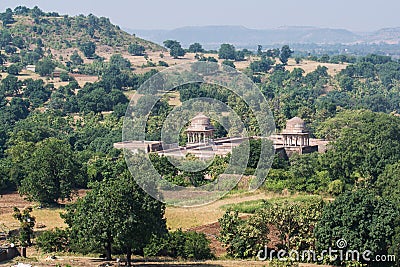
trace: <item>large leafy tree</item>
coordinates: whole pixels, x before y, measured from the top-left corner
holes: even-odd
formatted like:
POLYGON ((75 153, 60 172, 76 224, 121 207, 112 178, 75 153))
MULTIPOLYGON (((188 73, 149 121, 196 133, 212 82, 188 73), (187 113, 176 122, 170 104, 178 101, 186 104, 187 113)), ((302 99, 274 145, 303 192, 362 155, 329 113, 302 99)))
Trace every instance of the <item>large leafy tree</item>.
POLYGON ((21 82, 19 82, 17 77, 13 75, 9 75, 1 81, 0 90, 0 92, 5 94, 6 95, 14 95, 18 94, 21 88, 21 82))
POLYGON ((274 61, 264 56, 258 61, 254 61, 250 63, 250 69, 254 72, 268 72, 271 68, 271 67, 274 63, 274 61))
POLYGON ((237 211, 228 210, 219 221, 221 227, 221 231, 218 238, 227 248, 228 255, 238 258, 245 258, 257 255, 258 251, 263 248, 269 242, 268 237, 269 229, 264 216, 260 213, 249 218, 247 220, 240 218, 237 211))
POLYGON ((54 70, 56 66, 54 62, 49 58, 45 58, 37 63, 35 71, 41 75, 39 76, 47 76, 51 74, 54 70))
POLYGON ((188 49, 188 52, 195 53, 200 53, 204 52, 204 50, 201 44, 196 42, 196 43, 191 44, 188 49))
POLYGON ((80 55, 79 55, 77 51, 73 51, 75 52, 70 56, 70 61, 71 59, 72 64, 77 65, 82 65, 84 62, 80 55))
POLYGON ((128 52, 132 55, 136 56, 140 56, 144 55, 145 51, 145 47, 141 45, 137 44, 131 44, 130 46, 129 44, 128 52))
POLYGON ((380 113, 376 113, 369 111, 347 111, 339 114, 334 118, 328 120, 321 125, 319 132, 322 136, 325 135, 334 140, 332 147, 323 157, 323 164, 328 171, 333 180, 339 179, 351 185, 355 182, 366 181, 373 184, 388 164, 393 164, 400 160, 400 155, 398 152, 400 149, 400 118, 391 115, 380 113))
POLYGON ((164 45, 168 48, 170 49, 170 55, 175 58, 177 58, 185 55, 185 51, 182 47, 180 43, 181 42, 179 42, 175 40, 166 40, 165 42, 164 40, 164 45))
MULTIPOLYGON (((166 228, 164 216, 165 206, 160 202, 154 199, 140 188, 136 183, 125 166, 123 170, 117 168, 112 171, 103 172, 104 180, 100 182, 95 182, 90 185, 92 189, 86 196, 67 208, 68 212, 64 216, 66 223, 70 226, 75 242, 87 248, 103 248, 106 253, 107 260, 111 259, 111 254, 113 250, 118 250, 126 253, 129 266, 132 252, 142 251, 145 246, 153 235, 161 235, 166 233, 166 228)), ((147 176, 146 171, 137 175, 147 176)), ((124 161, 120 157, 117 161, 124 161)))
POLYGON ((316 225, 321 216, 324 205, 322 198, 313 198, 303 202, 299 201, 293 202, 283 201, 285 202, 268 205, 258 213, 262 213, 265 219, 265 223, 273 225, 277 232, 282 246, 289 250, 292 249, 302 250, 307 249, 314 249, 315 240, 313 236, 313 232, 316 225))
POLYGON ((96 44, 93 42, 89 41, 89 42, 82 43, 80 46, 80 50, 84 53, 85 57, 90 58, 92 58, 94 56, 96 49, 96 44))
POLYGON ((281 50, 280 53, 279 57, 282 63, 285 65, 287 64, 288 60, 293 53, 293 52, 288 45, 284 45, 281 50))
POLYGON ((3 23, 3 26, 5 26, 14 22, 15 20, 13 18, 13 13, 11 9, 7 7, 6 12, 0 14, 0 19, 3 23))
POLYGON ((60 199, 70 199, 72 191, 76 182, 79 181, 80 171, 80 165, 70 147, 70 145, 63 141, 53 138, 48 138, 36 144, 31 155, 26 160, 24 164, 25 172, 25 176, 22 180, 19 188, 19 192, 30 200, 37 201, 43 204, 50 204, 55 203, 60 199))
POLYGON ((219 49, 218 54, 219 58, 222 59, 235 60, 236 58, 236 51, 234 46, 230 44, 222 44, 219 49))
POLYGON ((344 239, 348 242, 346 249, 351 250, 357 250, 361 253, 369 249, 375 255, 386 255, 391 244, 392 238, 395 233, 395 227, 398 226, 399 208, 388 199, 379 197, 367 189, 361 189, 353 192, 348 192, 341 195, 325 208, 315 230, 315 235, 317 242, 317 248, 321 250, 328 249, 329 247, 336 248, 336 242, 340 239, 344 239))
POLYGON ((379 176, 376 184, 377 186, 378 192, 383 196, 389 198, 395 202, 399 205, 400 205, 400 161, 396 163, 389 165, 386 167, 384 172, 379 176))

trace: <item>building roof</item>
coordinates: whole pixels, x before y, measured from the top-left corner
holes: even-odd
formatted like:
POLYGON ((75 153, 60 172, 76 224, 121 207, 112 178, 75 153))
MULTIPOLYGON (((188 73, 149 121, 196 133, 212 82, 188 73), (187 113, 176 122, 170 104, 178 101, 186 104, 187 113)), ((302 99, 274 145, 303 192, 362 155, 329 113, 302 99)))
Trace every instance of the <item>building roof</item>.
POLYGON ((287 134, 294 133, 308 133, 307 129, 306 128, 305 121, 298 117, 295 117, 287 121, 286 125, 286 129, 282 132, 287 134))
POLYGON ((214 127, 211 125, 210 118, 201 113, 191 119, 191 123, 187 130, 188 132, 195 131, 214 131, 214 127))

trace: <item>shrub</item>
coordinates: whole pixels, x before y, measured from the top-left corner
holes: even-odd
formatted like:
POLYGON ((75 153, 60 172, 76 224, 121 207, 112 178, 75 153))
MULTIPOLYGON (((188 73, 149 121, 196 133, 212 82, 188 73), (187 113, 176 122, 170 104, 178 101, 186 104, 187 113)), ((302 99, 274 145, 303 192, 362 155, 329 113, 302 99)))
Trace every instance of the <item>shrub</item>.
POLYGON ((164 61, 159 61, 158 64, 159 66, 168 67, 169 67, 168 63, 164 61))
POLYGON ((287 258, 283 259, 274 259, 270 262, 268 266, 273 267, 298 267, 299 265, 299 263, 295 262, 290 258, 287 258))
POLYGON ((13 64, 9 66, 7 70, 8 74, 13 75, 18 75, 22 68, 17 64, 13 64))
POLYGON ((56 228, 57 229, 46 231, 44 231, 36 240, 37 246, 44 252, 48 253, 53 252, 68 251, 70 250, 69 243, 70 245, 69 239, 69 235, 67 231, 56 228))
POLYGON ((344 191, 344 185, 342 181, 340 180, 333 180, 328 186, 328 193, 332 194, 332 195, 336 196, 340 194, 344 191))
POLYGON ((68 81, 72 81, 74 79, 70 76, 69 76, 67 72, 61 72, 60 75, 60 80, 64 82, 68 81))
POLYGON ((192 231, 184 232, 180 229, 176 231, 169 233, 162 237, 153 237, 150 241, 148 245, 144 249, 144 254, 146 257, 153 256, 167 256, 175 258, 191 259, 200 260, 209 259, 213 258, 210 247, 209 246, 210 242, 203 233, 199 233, 192 231))
POLYGON ((269 241, 267 236, 269 232, 269 229, 263 215, 259 213, 246 220, 239 218, 238 211, 234 211, 228 210, 219 221, 221 228, 220 236, 218 238, 227 248, 228 254, 236 258, 246 258, 256 256, 260 249, 264 248, 269 241))

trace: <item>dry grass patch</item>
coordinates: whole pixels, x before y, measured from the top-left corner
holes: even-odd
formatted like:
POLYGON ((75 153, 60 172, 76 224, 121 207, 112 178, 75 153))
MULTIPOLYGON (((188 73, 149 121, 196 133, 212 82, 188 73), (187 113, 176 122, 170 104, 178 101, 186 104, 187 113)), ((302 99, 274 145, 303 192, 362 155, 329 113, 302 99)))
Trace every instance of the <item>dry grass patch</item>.
POLYGON ((229 195, 226 197, 204 206, 188 208, 180 207, 167 207, 166 210, 165 216, 167 220, 167 225, 170 229, 175 230, 181 228, 185 230, 199 226, 216 222, 222 217, 225 212, 224 205, 256 200, 265 199, 270 199, 278 195, 273 194, 267 194, 257 191, 252 194, 248 195, 249 194, 241 194, 229 195))
POLYGON ((296 64, 294 59, 289 59, 288 64, 286 67, 287 70, 291 71, 295 68, 302 68, 305 72, 305 74, 309 73, 317 69, 318 66, 324 66, 328 68, 328 71, 327 69, 328 74, 333 76, 339 73, 339 72, 344 69, 349 65, 346 63, 340 64, 328 63, 324 63, 307 60, 304 60, 298 64, 296 64))

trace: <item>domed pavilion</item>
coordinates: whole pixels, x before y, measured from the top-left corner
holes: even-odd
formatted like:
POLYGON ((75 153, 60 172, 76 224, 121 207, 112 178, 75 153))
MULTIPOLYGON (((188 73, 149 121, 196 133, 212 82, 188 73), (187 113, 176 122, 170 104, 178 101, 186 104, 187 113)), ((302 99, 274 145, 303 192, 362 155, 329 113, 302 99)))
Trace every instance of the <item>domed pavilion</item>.
POLYGON ((295 117, 289 120, 288 119, 285 130, 283 130, 282 134, 284 142, 284 146, 287 147, 303 147, 310 146, 310 138, 309 133, 306 128, 305 121, 298 117, 295 117))
POLYGON ((192 144, 197 143, 206 143, 213 138, 215 130, 213 126, 211 125, 210 118, 201 113, 200 114, 193 118, 190 125, 186 131, 187 135, 187 139, 188 143, 192 144))

